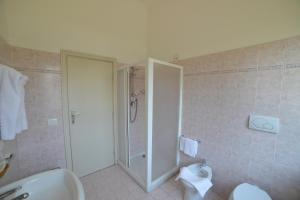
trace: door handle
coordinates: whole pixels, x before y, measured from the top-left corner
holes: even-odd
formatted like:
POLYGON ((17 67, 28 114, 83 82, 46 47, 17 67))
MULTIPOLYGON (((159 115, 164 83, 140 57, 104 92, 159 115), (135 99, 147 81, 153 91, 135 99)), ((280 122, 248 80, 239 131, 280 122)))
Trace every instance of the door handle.
POLYGON ((80 115, 80 112, 76 111, 71 111, 71 120, 72 124, 75 124, 76 116, 80 115))

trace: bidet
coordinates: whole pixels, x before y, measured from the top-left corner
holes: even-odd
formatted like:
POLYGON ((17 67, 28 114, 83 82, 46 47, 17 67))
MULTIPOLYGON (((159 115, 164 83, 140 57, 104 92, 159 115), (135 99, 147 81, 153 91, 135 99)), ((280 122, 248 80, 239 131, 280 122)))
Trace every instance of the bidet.
MULTIPOLYGON (((187 167, 190 171, 192 173, 197 177, 204 179, 208 179, 210 182, 212 178, 212 169, 208 166, 203 166, 203 161, 202 163, 198 163, 190 165, 187 167)), ((184 194, 184 200, 203 200, 203 198, 196 189, 195 187, 188 182, 183 179, 180 179, 185 189, 184 194)))

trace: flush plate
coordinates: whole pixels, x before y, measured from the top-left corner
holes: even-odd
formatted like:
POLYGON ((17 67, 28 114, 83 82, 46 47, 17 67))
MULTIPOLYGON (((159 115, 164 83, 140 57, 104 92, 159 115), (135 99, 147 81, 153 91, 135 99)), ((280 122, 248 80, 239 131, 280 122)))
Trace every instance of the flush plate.
POLYGON ((48 126, 58 126, 58 119, 56 118, 51 118, 53 119, 48 119, 48 126))
POLYGON ((275 133, 279 133, 279 118, 272 117, 268 116, 257 115, 251 114, 249 118, 249 128, 252 129, 266 132, 275 133))

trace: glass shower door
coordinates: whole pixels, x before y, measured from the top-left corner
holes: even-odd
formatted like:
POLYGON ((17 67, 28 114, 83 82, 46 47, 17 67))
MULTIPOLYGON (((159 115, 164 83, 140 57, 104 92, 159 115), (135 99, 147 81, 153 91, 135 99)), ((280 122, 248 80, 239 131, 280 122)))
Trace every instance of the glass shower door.
POLYGON ((135 181, 147 191, 150 191, 157 187, 177 172, 179 161, 179 137, 181 129, 182 82, 183 70, 181 66, 165 62, 150 58, 147 64, 131 66, 118 70, 117 79, 117 95, 118 117, 118 162, 135 181))
POLYGON ((151 155, 151 158, 148 158, 148 191, 152 190, 171 176, 177 171, 179 160, 178 142, 181 129, 182 80, 182 67, 169 63, 153 59, 149 59, 148 72, 148 100, 148 155, 151 155))
POLYGON ((128 106, 128 75, 126 67, 125 69, 118 70, 117 75, 117 102, 118 124, 118 161, 122 166, 127 168, 129 164, 129 158, 128 160, 129 155, 128 136, 128 122, 127 124, 128 118, 127 114, 128 106))
POLYGON ((153 76, 153 114, 152 147, 152 179, 153 181, 166 173, 177 165, 177 147, 179 124, 180 84, 180 69, 172 67, 158 63, 154 63, 153 76))
POLYGON ((138 66, 132 66, 128 68, 129 73, 128 80, 129 86, 129 100, 128 107, 129 105, 128 114, 128 120, 129 126, 128 124, 129 142, 129 169, 136 177, 141 182, 146 183, 146 156, 145 158, 146 150, 146 143, 145 120, 145 68, 142 64, 138 66))

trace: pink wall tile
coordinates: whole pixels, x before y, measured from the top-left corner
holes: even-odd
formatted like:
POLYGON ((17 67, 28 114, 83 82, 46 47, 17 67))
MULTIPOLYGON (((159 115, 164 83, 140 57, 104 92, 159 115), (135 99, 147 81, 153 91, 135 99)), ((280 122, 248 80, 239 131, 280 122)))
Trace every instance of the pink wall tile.
POLYGON ((56 53, 45 52, 41 51, 37 51, 36 54, 36 66, 39 68, 47 69, 52 70, 56 70, 60 71, 60 55, 56 53))
POLYGON ((0 51, 0 55, 10 62, 2 62, 18 69, 29 78, 25 88, 26 94, 25 101, 29 127, 24 133, 17 136, 16 140, 9 142, 5 142, 5 151, 14 153, 15 156, 11 164, 11 168, 5 178, 1 179, 0 185, 3 185, 23 177, 56 167, 66 167, 64 140, 62 118, 61 85, 60 63, 59 54, 50 53, 15 47, 6 47, 6 51, 0 51), (46 121, 50 118, 58 118, 58 126, 49 127, 46 121))
POLYGON ((256 68, 258 64, 258 53, 259 47, 257 46, 253 46, 251 47, 247 47, 240 50, 239 50, 240 52, 238 60, 238 66, 239 70, 244 69, 256 69, 256 68))
POLYGON ((212 166, 214 175, 213 180, 214 184, 213 191, 226 198, 237 184, 244 182, 255 184, 264 189, 275 199, 281 200, 286 199, 300 199, 300 193, 299 181, 300 177, 300 122, 300 67, 299 63, 300 53, 300 37, 295 37, 290 39, 234 50, 217 54, 186 59, 177 62, 185 67, 184 86, 183 117, 183 134, 202 140, 199 150, 199 156, 195 159, 188 158, 182 154, 181 159, 182 164, 196 162, 202 158, 206 158, 208 164, 212 166), (248 118, 251 113, 280 117, 281 123, 281 130, 279 134, 272 134, 249 130, 248 125, 248 118), (211 70, 207 67, 202 70, 196 69, 197 65, 211 66, 211 70), (206 60, 213 60, 209 65, 201 64, 206 60))
POLYGON ((26 86, 26 106, 28 117, 29 129, 17 137, 19 152, 20 169, 25 177, 26 176, 46 169, 57 167, 65 167, 65 163, 60 162, 65 159, 64 150, 64 140, 62 123, 61 87, 61 81, 60 74, 33 72, 22 72, 30 78, 26 86), (57 126, 49 127, 47 124, 47 120, 51 118, 57 118, 59 122, 57 126))
POLYGON ((279 41, 277 41, 259 45, 258 54, 258 64, 261 66, 267 66, 282 65, 284 62, 284 50, 286 42, 287 41, 281 40, 279 41))
POLYGON ((34 68, 36 65, 36 51, 29 49, 14 47, 12 47, 11 56, 11 66, 15 67, 24 68, 34 68))
POLYGON ((12 48, 4 41, 0 38, 0 63, 5 64, 10 64, 11 58, 11 52, 12 48))
POLYGON ((292 63, 300 63, 300 56, 299 58, 300 50, 300 36, 298 36, 287 40, 285 40, 284 57, 285 63, 289 64, 292 63))

